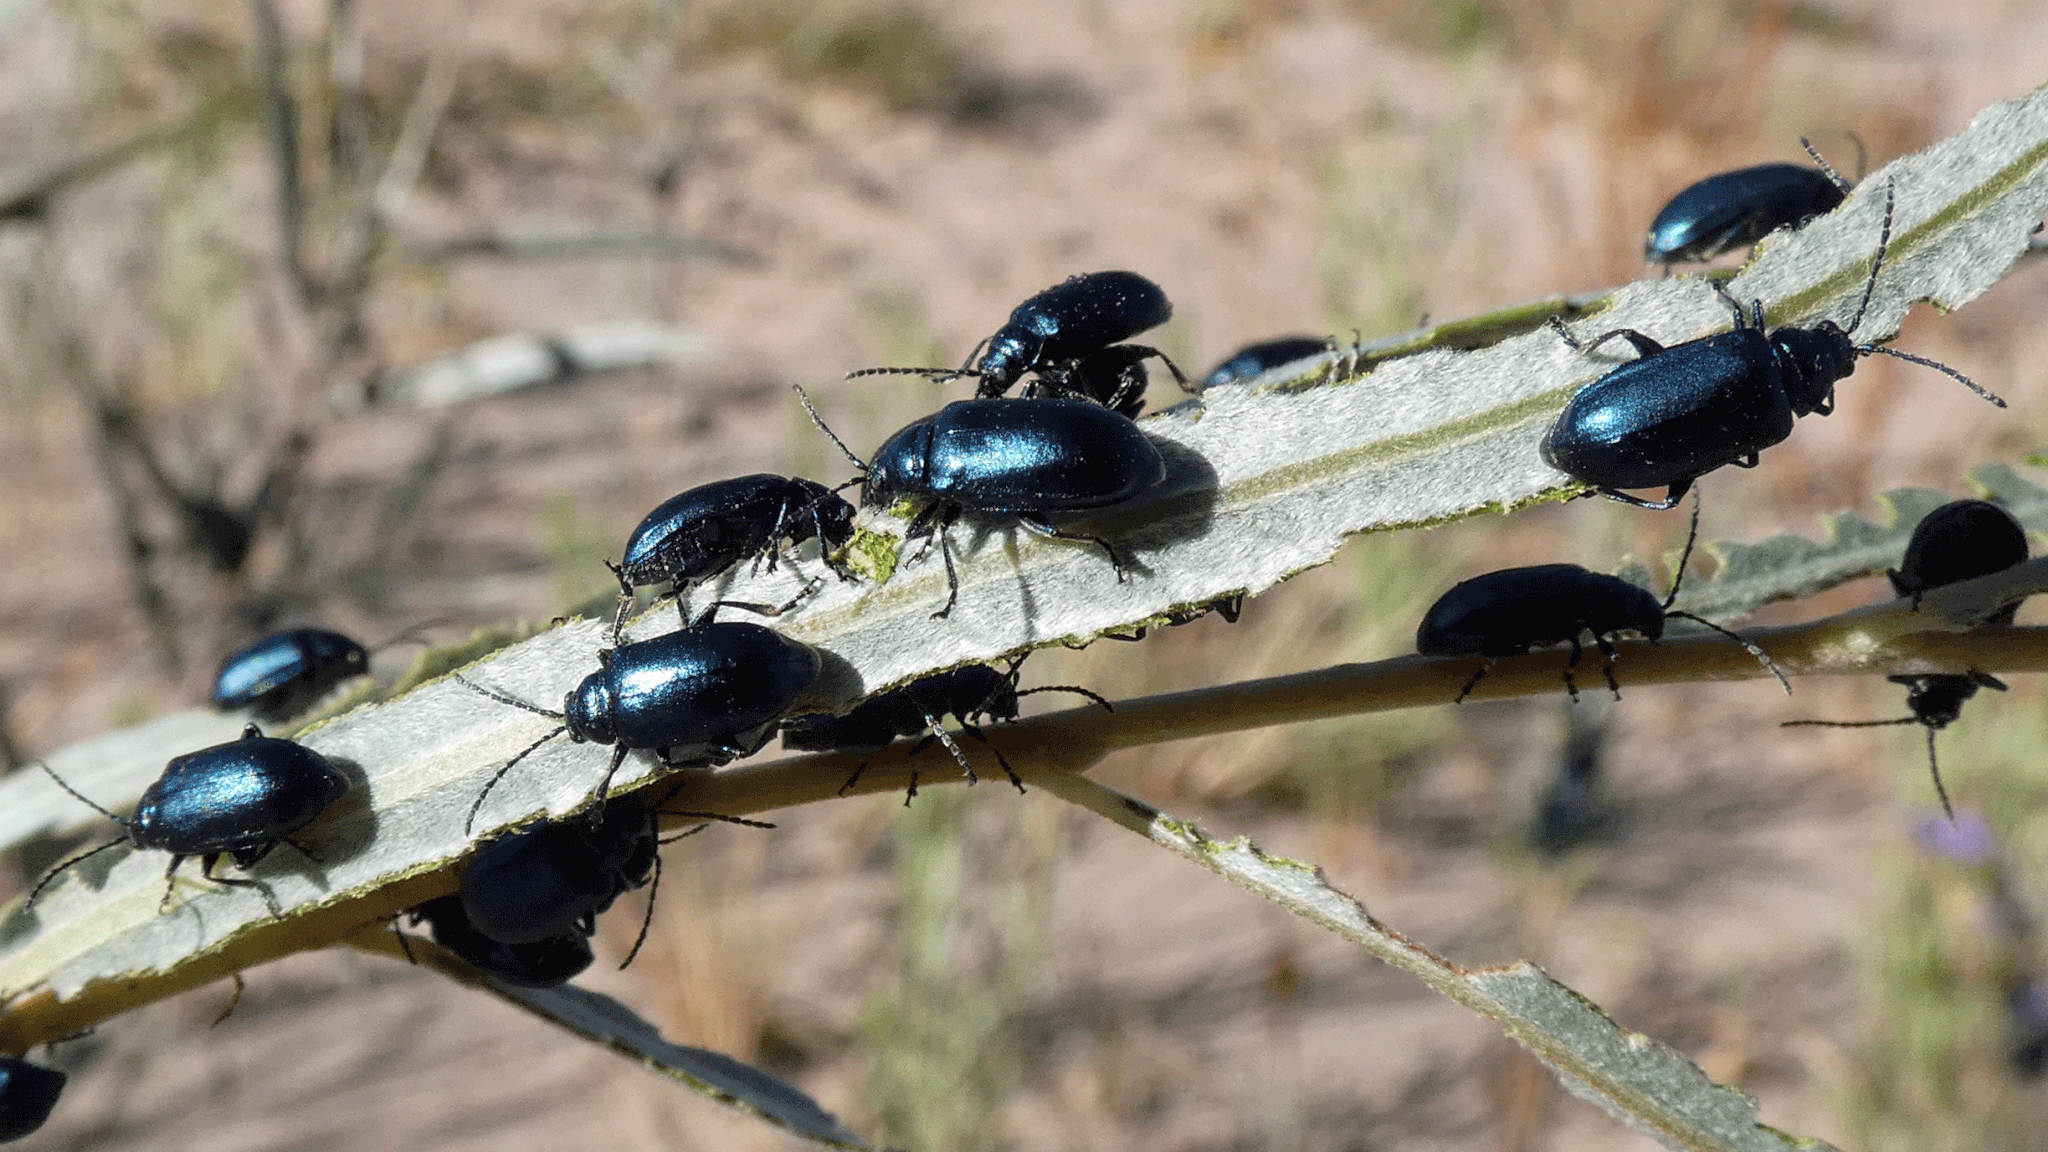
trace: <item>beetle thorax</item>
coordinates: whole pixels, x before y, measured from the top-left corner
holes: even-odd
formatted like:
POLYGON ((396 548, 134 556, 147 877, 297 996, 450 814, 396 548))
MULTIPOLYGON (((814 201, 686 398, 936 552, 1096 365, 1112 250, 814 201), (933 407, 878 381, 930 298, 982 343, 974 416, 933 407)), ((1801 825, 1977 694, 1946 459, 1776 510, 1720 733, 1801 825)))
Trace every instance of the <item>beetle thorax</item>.
POLYGON ((609 745, 616 740, 613 720, 614 698, 608 671, 602 669, 589 675, 564 698, 564 724, 572 740, 609 745))
POLYGON ((160 782, 153 782, 140 799, 133 815, 125 824, 129 840, 139 848, 165 850, 163 831, 160 827, 160 782))
POLYGON ((1789 406, 1798 417, 1810 414, 1829 404, 1835 384, 1853 371, 1856 354, 1853 344, 1845 332, 1831 320, 1824 320, 1811 328, 1786 327, 1770 332, 1769 339, 1774 363, 1779 372, 1789 406))
POLYGON ((882 445, 871 461, 862 488, 863 507, 887 507, 903 498, 928 494, 927 469, 935 417, 928 417, 901 430, 882 445))
POLYGON ((1042 340, 1016 334, 1017 325, 1013 322, 992 337, 977 366, 982 382, 981 387, 992 392, 1007 390, 1025 372, 1032 368, 1037 358, 1036 348, 1042 346, 1042 340))

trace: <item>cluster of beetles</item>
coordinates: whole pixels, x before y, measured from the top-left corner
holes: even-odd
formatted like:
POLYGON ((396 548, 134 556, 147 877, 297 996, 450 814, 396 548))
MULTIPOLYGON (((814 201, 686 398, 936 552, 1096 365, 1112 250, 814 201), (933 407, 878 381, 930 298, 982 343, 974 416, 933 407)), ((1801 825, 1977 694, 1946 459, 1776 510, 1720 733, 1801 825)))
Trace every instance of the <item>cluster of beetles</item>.
MULTIPOLYGON (((865 699, 843 714, 787 715, 821 669, 818 652, 758 623, 716 619, 721 608, 779 616, 822 586, 822 574, 788 605, 716 601, 689 615, 687 594, 741 564, 776 566, 809 540, 833 577, 856 579, 838 558, 853 537, 856 508, 838 494, 858 483, 862 508, 911 508, 906 538, 938 549, 948 577, 947 616, 959 594, 948 527, 970 514, 1099 549, 1119 582, 1129 565, 1112 540, 1059 526, 1058 517, 1122 505, 1164 481, 1165 461, 1138 424, 1154 359, 1189 393, 1234 383, 1335 348, 1333 340, 1294 336, 1244 347, 1195 386, 1162 351, 1128 340, 1168 321, 1172 307, 1159 285, 1131 271, 1079 274, 1028 299, 957 368, 872 368, 848 376, 900 373, 976 381, 976 393, 898 430, 864 461, 816 421, 860 473, 841 487, 762 473, 706 484, 669 499, 646 516, 611 569, 621 592, 609 647, 556 713, 459 676, 475 692, 559 722, 495 773, 469 809, 467 834, 497 782, 539 745, 560 735, 614 749, 591 810, 577 819, 541 822, 484 843, 464 867, 458 892, 411 910, 439 945, 495 979, 524 988, 560 985, 589 966, 595 920, 621 893, 659 882, 659 816, 730 817, 669 811, 644 793, 604 801, 613 776, 631 750, 653 750, 670 766, 717 766, 757 751, 779 732, 787 748, 870 754, 903 737, 944 744, 972 780, 974 773, 944 721, 979 739, 981 722, 1014 720, 1023 694, 1058 690, 1109 703, 1077 687, 1019 688, 1020 663, 958 667, 865 699), (664 587, 683 617, 679 629, 629 644, 622 624, 640 589, 664 587)), ((2003 402, 1951 368, 1855 339, 1890 241, 1890 189, 1876 256, 1850 322, 1767 328, 1761 301, 1746 308, 1715 281, 1734 318, 1731 331, 1668 346, 1632 328, 1579 337, 1553 317, 1555 333, 1582 354, 1622 340, 1636 355, 1577 391, 1540 444, 1542 458, 1592 491, 1645 508, 1672 508, 1702 475, 1728 464, 1753 465, 1759 452, 1789 436, 1797 416, 1830 412, 1834 387, 1866 354, 1891 354, 1939 369, 2001 406, 2003 402)), ((247 871, 281 845, 314 856, 295 836, 347 793, 348 780, 315 751, 257 727, 287 721, 369 667, 366 647, 331 631, 294 628, 227 656, 214 682, 213 704, 253 718, 240 739, 173 758, 126 820, 51 778, 123 828, 123 836, 56 865, 26 897, 30 906, 72 865, 122 844, 168 854, 167 881, 189 856, 214 883, 268 890, 256 879, 215 874, 221 856, 247 871)), ((1667 597, 1571 563, 1493 571, 1453 586, 1427 611, 1416 636, 1421 654, 1482 659, 1456 698, 1462 702, 1496 660, 1568 643, 1567 690, 1589 634, 1611 691, 1617 633, 1660 639, 1669 618, 1689 618, 1735 640, 1785 682, 1760 648, 1673 606, 1699 523, 1695 499, 1692 530, 1667 597)), ((1815 155, 1819 169, 1776 163, 1710 177, 1679 193, 1650 226, 1645 257, 1661 265, 1710 259, 1835 208, 1851 186, 1815 155)), ((1998 571, 2027 559, 2026 535, 2008 512, 1981 500, 1942 506, 1918 525, 1892 581, 1901 597, 1998 571)), ((0 1141, 32 1133, 55 1107, 64 1074, 14 1057, 0 1057, 0 1141)), ((1985 672, 1892 677, 1908 689, 1909 717, 1849 724, 1919 723, 1933 737, 1980 687, 2005 687, 1985 672)), ((1235 597, 1171 619, 1176 623, 1212 609, 1234 621, 1241 602, 1235 597)))

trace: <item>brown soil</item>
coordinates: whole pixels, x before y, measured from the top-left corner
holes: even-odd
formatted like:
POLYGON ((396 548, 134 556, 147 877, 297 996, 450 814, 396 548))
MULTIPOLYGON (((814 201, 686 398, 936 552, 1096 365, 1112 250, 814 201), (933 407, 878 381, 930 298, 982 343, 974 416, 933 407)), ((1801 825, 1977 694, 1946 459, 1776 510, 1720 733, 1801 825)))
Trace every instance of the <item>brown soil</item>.
MULTIPOLYGON (((1707 172, 1796 155, 1802 131, 1840 160, 1854 129, 1878 163, 1959 129, 1977 109, 2039 83, 2048 18, 2015 6, 1408 5, 1370 0, 928 6, 565 3, 397 4, 362 2, 369 91, 394 124, 436 44, 460 44, 457 90, 399 234, 426 241, 490 227, 699 233, 752 254, 752 261, 484 260, 386 270, 370 298, 371 359, 403 365, 489 335, 619 319, 680 323, 716 338, 715 359, 595 378, 428 415, 378 410, 325 423, 308 470, 314 577, 279 592, 279 615, 379 637, 422 619, 546 618, 605 585, 597 563, 653 504, 687 485, 748 470, 841 471, 786 396, 800 381, 858 448, 942 394, 913 380, 837 381, 874 364, 955 363, 1021 299, 1075 271, 1128 266, 1166 286, 1177 314, 1154 340, 1194 373, 1246 341, 1295 332, 1365 334, 1635 277, 1642 225, 1670 191, 1707 172), (424 476, 413 511, 392 513, 398 487, 424 476)), ((1605 757, 1614 814, 1594 844, 1555 864, 1520 846, 1533 795, 1555 766, 1559 702, 1470 706, 1389 726, 1333 725, 1128 755, 1101 777, 1208 828, 1318 863, 1384 921, 1464 964, 1531 958, 1634 1028, 1674 1044, 1759 1099, 1766 1123, 1847 1145, 1872 1020, 1862 952, 1878 933, 1905 817, 1929 801, 1915 741, 1882 732, 1774 733, 1782 718, 1892 714, 1885 685, 1802 685, 1794 703, 1761 686, 1631 691, 1605 757)), ((1152 1149, 1639 1149, 1649 1142, 1564 1094, 1491 1026, 1257 899, 1047 797, 986 785, 967 794, 963 981, 1004 969, 986 953, 1019 948, 1034 964, 987 997, 1014 1015, 1015 1070, 957 1147, 1152 1149), (1002 902, 1037 890, 1044 909, 1022 918, 1002 902)), ((76 1075, 42 1146, 159 1149, 780 1148, 787 1139, 485 998, 373 957, 336 953, 259 968, 235 1017, 208 1031, 222 1000, 207 992, 111 1022, 59 1054, 76 1075)), ((671 850, 649 951, 623 975, 601 962, 589 982, 640 1007, 672 1037, 761 1062, 880 1138, 873 1004, 888 998, 907 942, 893 801, 870 799, 782 813, 774 834, 717 829, 671 850)), ((197 698, 214 653, 238 639, 257 588, 174 569, 185 666, 154 659, 80 407, 25 336, 0 400, 0 671, 10 735, 30 755, 197 698)), ((1900 345, 1957 365, 2014 401, 2005 413, 1912 366, 1867 361, 1844 387, 1842 411, 1709 489, 1711 535, 1817 530, 1815 515, 1908 483, 1958 489, 1962 469, 2036 448, 2048 351, 2041 270, 2027 269, 1957 317, 1916 316, 1900 345)), ((1213 621, 1035 666, 1032 677, 1120 695, 1398 653, 1411 622, 1374 596, 1388 563, 1456 571, 1566 557, 1597 566, 1665 540, 1671 524, 1588 504, 1418 538, 1411 559, 1352 557, 1255 601, 1235 629, 1213 621)), ((261 342, 249 314, 182 336, 112 254, 141 243, 135 206, 173 200, 153 167, 65 195, 50 229, 0 225, 10 284, 38 275, 37 236, 83 265, 67 313, 137 385, 167 444, 260 443, 285 406, 269 388, 297 345, 261 342), (209 394, 171 350, 213 340, 244 373, 209 394)), ((194 11, 79 20, 36 8, 1 43, 0 134, 11 157, 61 155, 91 119, 186 105, 214 52, 233 75, 251 36, 243 16, 194 11)), ((242 200, 179 207, 236 224, 257 268, 274 268, 262 151, 246 131, 220 163, 242 200)), ((631 937, 634 905, 603 925, 612 958, 631 937)), ((288 10, 297 39, 310 44, 322 6, 288 10)), ((2024 682, 1999 707, 2039 707, 2024 682)))

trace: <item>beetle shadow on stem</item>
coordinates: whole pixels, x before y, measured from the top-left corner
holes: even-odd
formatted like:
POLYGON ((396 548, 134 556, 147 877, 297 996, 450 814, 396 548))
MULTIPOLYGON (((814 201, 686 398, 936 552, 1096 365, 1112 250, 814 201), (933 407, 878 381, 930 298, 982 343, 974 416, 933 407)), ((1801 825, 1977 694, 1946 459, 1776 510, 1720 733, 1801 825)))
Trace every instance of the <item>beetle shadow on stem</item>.
POLYGON ((376 840, 378 821, 367 775, 359 763, 347 757, 327 755, 327 762, 348 781, 348 790, 339 802, 291 838, 313 850, 310 858, 284 844, 280 850, 302 861, 303 870, 324 885, 327 881, 327 868, 336 863, 356 858, 376 840))
MULTIPOLYGON (((120 842, 125 836, 124 828, 117 836, 94 832, 78 835, 42 835, 25 842, 20 849, 20 871, 16 874, 32 884, 44 877, 62 861, 76 857, 98 846, 120 842)), ((85 884, 95 892, 103 890, 113 869, 136 850, 130 842, 127 852, 109 850, 86 857, 65 869, 66 881, 85 884)), ((35 908, 18 901, 0 924, 0 947, 33 933, 40 922, 35 908)))
POLYGON ((1049 517, 1057 528, 1100 533, 1116 546, 1131 574, 1148 575, 1152 570, 1144 564, 1144 553, 1207 534, 1218 503, 1220 479, 1213 466, 1198 452, 1172 441, 1154 437, 1148 439, 1164 459, 1166 474, 1163 482, 1131 501, 1102 512, 1049 517))
POLYGON ((827 648, 815 648, 820 660, 819 674, 793 704, 787 719, 800 715, 830 711, 870 694, 860 672, 847 660, 827 648))

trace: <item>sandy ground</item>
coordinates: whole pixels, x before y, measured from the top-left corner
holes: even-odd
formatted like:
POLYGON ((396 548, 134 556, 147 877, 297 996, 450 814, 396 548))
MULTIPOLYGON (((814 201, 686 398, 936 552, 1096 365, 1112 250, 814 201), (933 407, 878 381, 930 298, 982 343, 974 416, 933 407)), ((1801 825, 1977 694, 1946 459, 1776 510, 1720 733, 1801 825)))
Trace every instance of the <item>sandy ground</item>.
MULTIPOLYGON (((399 234, 434 240, 479 227, 698 233, 752 253, 753 261, 475 261, 387 270, 368 308, 374 360, 400 366, 489 335, 623 319, 686 325, 715 339, 717 355, 433 413, 373 411, 324 423, 308 472, 316 579, 285 591, 279 614, 378 637, 420 620, 544 619, 605 584, 597 565, 648 508, 687 485, 751 470, 835 471, 785 392, 803 382, 858 447, 942 394, 914 381, 837 382, 859 366, 957 362, 1017 301, 1075 271, 1129 266, 1168 288, 1176 318, 1150 338, 1194 372, 1246 341, 1290 332, 1368 334, 1639 275, 1640 229, 1668 193, 1708 171, 1796 155, 1802 131, 1838 154, 1853 129, 1878 161, 1917 148, 2042 81, 2048 18, 2026 6, 1468 5, 1072 2, 892 9, 790 4, 751 25, 732 9, 520 1, 479 7, 361 0, 370 86, 394 121, 438 44, 459 62, 456 93, 399 234), (798 49, 852 29, 925 63, 910 78, 798 49)), ((1555 766, 1562 702, 1486 705, 1410 720, 1420 737, 1340 725, 1135 753, 1104 766, 1103 779, 1224 834, 1317 863, 1383 920, 1467 965, 1526 958, 1759 1099, 1767 1123, 1849 1146, 1873 1019, 1866 963, 1927 787, 1909 737, 1840 731, 1754 739, 1782 718, 1891 714, 1883 685, 1803 685, 1796 704, 1758 687, 1639 690, 1617 707, 1606 760, 1614 815, 1593 845, 1548 865, 1519 845, 1534 793, 1555 766), (1386 780, 1383 794, 1302 781, 1352 776, 1386 780)), ((966 796, 962 978, 972 985, 1007 947, 1030 956, 1029 978, 987 992, 1017 1022, 1013 1073, 948 1146, 1033 1149, 1641 1149, 1650 1143, 1565 1094, 1494 1029, 1310 926, 1045 796, 983 786, 966 796)), ((238 1013, 212 1030, 225 988, 124 1017, 59 1051, 75 1082, 37 1146, 104 1149, 786 1148, 789 1140, 500 1005, 374 956, 309 955, 254 971, 238 1013)), ((589 983, 640 1007, 675 1039, 725 1050, 790 1078, 864 1133, 884 1136, 875 1012, 907 952, 902 808, 878 798, 784 813, 770 836, 721 829, 672 848, 648 954, 624 974, 601 962, 589 983)), ((0 424, 0 668, 8 733, 29 755, 198 697, 211 658, 168 671, 152 654, 79 406, 19 337, 0 424)), ((1714 479, 1709 532, 1738 539, 1795 528, 1908 483, 1959 489, 1962 469, 2039 447, 2048 281, 2034 268, 1955 317, 1915 316, 1900 345, 1955 364, 2014 400, 2003 414, 1910 365, 1864 363, 1829 421, 1808 421, 1756 471, 1714 479)), ((298 345, 253 340, 259 308, 211 313, 176 295, 173 221, 272 257, 261 153, 246 133, 221 162, 225 192, 134 228, 179 185, 153 168, 67 195, 50 234, 97 347, 138 381, 175 445, 260 437, 284 407, 262 385, 298 345), (195 309, 217 328, 172 327, 195 309)), ((1372 586, 1390 561, 1456 574, 1554 558, 1610 567, 1621 551, 1663 544, 1669 525, 1586 503, 1416 539, 1412 560, 1352 557, 1257 600, 1235 630, 1214 620, 1033 670, 1118 695, 1400 652, 1413 619, 1380 620, 1372 586)), ((169 59, 239 58, 250 36, 239 15, 65 16, 32 4, 0 41, 0 137, 14 155, 58 155, 111 74, 127 110, 185 97, 169 59)), ((175 588, 190 651, 226 649, 254 588, 196 577, 175 588)), ((10 284, 37 271, 37 229, 2 226, 10 284)), ((1792 619, 1877 597, 1867 586, 1781 612, 1792 619)), ((286 6, 294 34, 309 43, 322 8, 286 6)), ((637 906, 602 926, 615 960, 637 906)), ((2036 686, 2020 681, 2003 708, 2039 707, 2036 686)))

